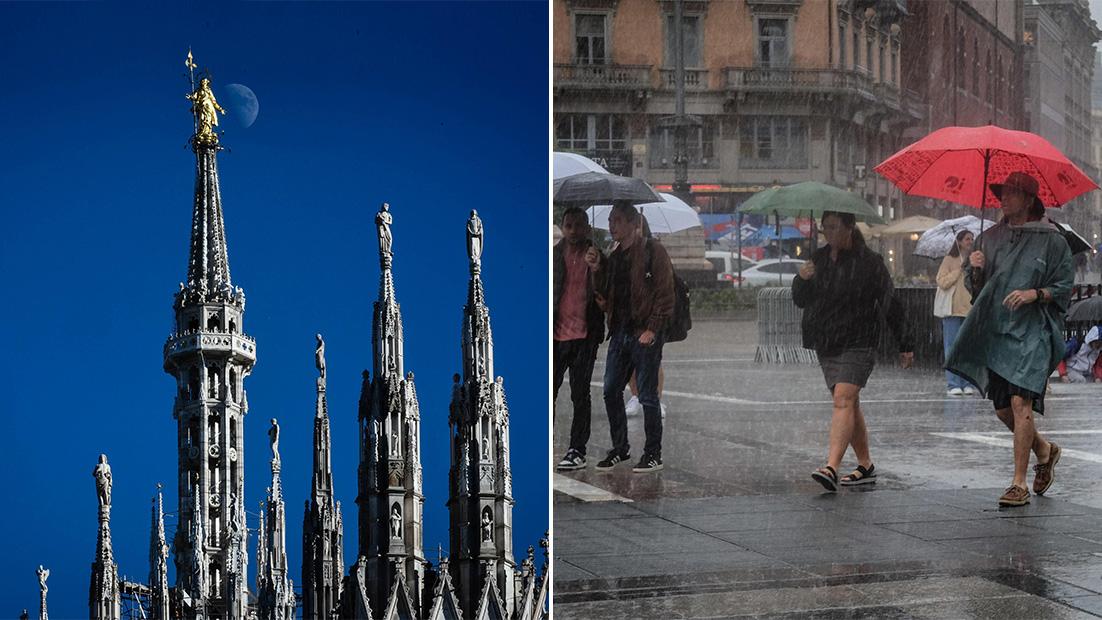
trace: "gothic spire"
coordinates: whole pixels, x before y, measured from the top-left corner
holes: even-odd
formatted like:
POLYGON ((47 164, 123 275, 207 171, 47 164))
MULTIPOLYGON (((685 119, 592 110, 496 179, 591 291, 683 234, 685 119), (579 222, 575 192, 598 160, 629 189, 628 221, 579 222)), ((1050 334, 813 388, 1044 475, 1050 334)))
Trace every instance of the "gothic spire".
POLYGON ((502 378, 494 378, 492 331, 481 278, 481 257, 483 249, 483 223, 472 209, 466 228, 470 278, 462 325, 463 375, 455 375, 449 421, 452 442, 449 500, 452 571, 464 617, 470 617, 479 610, 491 583, 510 616, 513 612, 516 598, 515 560, 512 551, 512 513, 513 505, 509 448, 509 419, 502 378))
MULTIPOLYGON (((99 504, 98 518, 99 524, 96 554, 93 564, 89 595, 90 618, 94 620, 119 620, 121 612, 121 603, 116 562, 114 563, 110 529, 110 517, 112 486, 112 473, 106 455, 101 454, 92 474, 95 479, 99 504)), ((46 579, 41 578, 43 587, 46 579)))
POLYGON ((277 420, 273 418, 269 432, 272 454, 271 464, 272 482, 267 494, 267 540, 265 544, 267 555, 264 561, 266 571, 263 589, 258 592, 259 616, 260 620, 292 620, 295 616, 295 598, 289 573, 286 553, 285 508, 281 485, 281 464, 279 452, 279 427, 277 420))
MULTIPOLYGON (((175 329, 164 346, 164 370, 176 379, 177 391, 172 414, 177 423, 179 521, 174 542, 176 594, 182 619, 190 620, 216 613, 242 618, 250 610, 247 582, 247 531, 244 520, 244 415, 248 408, 244 382, 256 360, 256 342, 244 333, 244 296, 240 288, 231 287, 216 158, 219 147, 215 130, 219 108, 207 76, 196 85, 193 77, 190 95, 195 131, 190 140, 197 161, 187 282, 174 297, 175 329)), ((188 69, 196 68, 189 56, 188 69)))
POLYGON ((201 77, 199 85, 195 85, 193 64, 189 50, 187 65, 191 71, 192 91, 185 97, 193 102, 192 110, 195 120, 196 133, 191 137, 190 142, 196 157, 196 176, 187 285, 188 292, 201 298, 209 294, 223 294, 229 296, 231 284, 220 193, 216 154, 221 149, 214 128, 218 126, 218 112, 225 113, 215 98, 209 77, 201 77))
POLYGON ((383 617, 396 580, 402 579, 415 609, 420 610, 425 581, 422 520, 424 502, 419 443, 419 409, 412 373, 405 373, 403 359, 403 327, 392 274, 393 248, 391 229, 393 218, 388 204, 383 203, 375 219, 379 244, 380 272, 379 298, 374 304, 373 327, 373 349, 374 377, 365 372, 360 415, 359 540, 359 557, 351 573, 350 588, 354 598, 362 591, 372 606, 372 616, 383 617))
POLYGON ((168 547, 166 541, 164 527, 163 497, 161 491, 162 485, 158 482, 157 493, 153 499, 151 531, 150 540, 150 567, 149 584, 151 591, 151 607, 153 620, 169 620, 170 600, 168 581, 168 547))
POLYGON ((313 470, 310 500, 306 503, 303 528, 303 557, 302 561, 303 617, 321 620, 337 619, 336 610, 340 601, 342 580, 344 571, 343 554, 343 522, 339 502, 335 501, 332 480, 330 426, 326 400, 325 344, 321 335, 317 334, 317 346, 315 360, 318 371, 316 402, 314 421, 314 449, 313 470))

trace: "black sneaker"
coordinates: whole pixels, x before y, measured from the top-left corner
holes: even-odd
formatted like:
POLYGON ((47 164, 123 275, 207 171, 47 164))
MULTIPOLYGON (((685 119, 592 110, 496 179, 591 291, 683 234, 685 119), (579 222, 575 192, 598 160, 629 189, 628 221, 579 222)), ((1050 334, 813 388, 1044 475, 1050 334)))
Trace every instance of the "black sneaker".
POLYGON ((586 459, 585 455, 575 449, 569 449, 563 458, 556 467, 557 470, 566 471, 584 469, 586 466, 586 459))
POLYGON ((595 466, 598 471, 607 471, 613 469, 617 464, 625 461, 630 458, 630 454, 622 454, 611 452, 595 466))
POLYGON ((663 464, 660 457, 644 455, 638 463, 633 469, 634 472, 639 473, 649 473, 659 471, 663 469, 663 464))

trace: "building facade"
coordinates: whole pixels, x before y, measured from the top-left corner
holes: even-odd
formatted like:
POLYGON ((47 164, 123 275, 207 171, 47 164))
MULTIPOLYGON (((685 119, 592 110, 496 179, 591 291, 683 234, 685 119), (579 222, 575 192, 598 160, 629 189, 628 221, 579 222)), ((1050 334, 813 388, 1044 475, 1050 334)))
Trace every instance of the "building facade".
MULTIPOLYGON (((684 0, 682 18, 686 113, 696 122, 688 137, 689 178, 695 201, 705 212, 732 212, 747 196, 768 186, 813 180, 860 191, 889 218, 899 199, 898 194, 866 172, 900 145, 902 132, 920 121, 924 109, 921 101, 904 87, 902 48, 906 10, 897 0, 744 0, 716 2, 684 0)), ((660 187, 673 183, 673 133, 668 120, 675 111, 673 2, 649 0, 555 0, 553 4, 554 110, 555 150, 577 152, 607 163, 611 171, 641 177, 660 187)))
MULTIPOLYGON (((1087 0, 1035 0, 1024 7, 1025 78, 1026 94, 1025 100, 1027 129, 1045 138, 1059 149, 1091 178, 1099 181, 1099 170, 1092 152, 1093 121, 1092 116, 1092 81, 1095 68, 1096 44, 1102 38, 1102 34, 1090 14, 1087 0)), ((1093 193, 1076 198, 1053 213, 1055 218, 1068 224, 1088 238, 1097 233, 1102 212, 1098 208, 1098 199, 1093 193)))
MULTIPOLYGON (((404 371, 401 319, 391 270, 393 217, 385 204, 376 217, 381 270, 379 295, 373 319, 373 377, 365 370, 359 417, 360 438, 358 554, 347 575, 344 571, 342 514, 333 492, 323 339, 317 335, 317 395, 313 421, 313 477, 304 515, 301 597, 303 618, 374 620, 539 620, 545 617, 549 584, 547 555, 541 571, 536 571, 533 545, 519 568, 513 559, 508 417, 502 378, 493 376, 493 346, 480 266, 484 238, 482 222, 473 211, 466 227, 471 279, 462 323, 463 383, 453 387, 451 409, 431 418, 442 433, 446 417, 453 436, 451 459, 451 559, 433 565, 424 558, 420 415, 412 374, 404 371)), ((286 512, 279 447, 282 431, 274 418, 269 429, 271 478, 257 529, 257 578, 255 592, 247 587, 247 530, 244 506, 243 436, 248 405, 243 383, 256 361, 256 342, 243 333, 244 292, 231 284, 217 167, 216 100, 206 77, 191 93, 196 131, 191 140, 197 163, 188 276, 174 299, 175 327, 164 347, 164 369, 177 380, 173 412, 178 428, 179 523, 170 550, 176 566, 176 586, 168 587, 166 566, 170 552, 164 533, 163 502, 159 489, 154 501, 150 538, 150 584, 120 582, 112 553, 110 523, 112 473, 104 455, 94 470, 99 500, 97 548, 89 583, 89 616, 95 620, 120 618, 120 588, 140 600, 142 617, 199 620, 287 620, 297 616, 299 603, 286 553, 286 512)))

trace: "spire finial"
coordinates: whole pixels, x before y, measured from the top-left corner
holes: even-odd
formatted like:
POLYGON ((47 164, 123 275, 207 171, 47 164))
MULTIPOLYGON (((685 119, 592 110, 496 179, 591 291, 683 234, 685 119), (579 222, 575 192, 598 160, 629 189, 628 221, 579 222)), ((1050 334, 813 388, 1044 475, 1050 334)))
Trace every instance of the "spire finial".
POLYGON ((48 620, 47 603, 47 596, 48 588, 46 582, 50 574, 50 570, 45 568, 40 564, 36 572, 39 579, 40 589, 40 620, 48 620))
POLYGON ((392 236, 390 227, 393 222, 393 217, 389 210, 389 204, 384 202, 381 206, 375 218, 379 243, 380 261, 383 269, 389 269, 392 263, 393 252, 392 251, 392 236))
POLYGON ((319 372, 319 386, 324 387, 326 379, 325 343, 321 334, 317 332, 316 337, 315 363, 317 369, 319 372))
POLYGON ((480 272, 480 258, 483 246, 483 229, 482 222, 477 213, 476 210, 472 209, 467 224, 467 247, 470 264, 471 274, 477 276, 480 272))
POLYGON ((278 469, 280 458, 278 449, 279 447, 279 426, 276 418, 271 418, 271 426, 268 432, 268 435, 270 439, 270 445, 272 452, 272 461, 273 469, 278 469))
POLYGON ((99 460, 92 473, 96 481, 97 493, 101 509, 105 507, 109 509, 111 505, 112 475, 110 466, 107 461, 106 454, 100 454, 99 460))
POLYGON ((218 139, 212 128, 218 126, 218 113, 226 114, 226 110, 219 105, 211 88, 210 78, 205 76, 201 78, 198 86, 195 85, 194 70, 197 66, 194 62, 190 48, 185 63, 189 70, 189 78, 192 90, 185 97, 193 103, 191 110, 195 119, 195 133, 193 140, 197 146, 217 146, 218 139))

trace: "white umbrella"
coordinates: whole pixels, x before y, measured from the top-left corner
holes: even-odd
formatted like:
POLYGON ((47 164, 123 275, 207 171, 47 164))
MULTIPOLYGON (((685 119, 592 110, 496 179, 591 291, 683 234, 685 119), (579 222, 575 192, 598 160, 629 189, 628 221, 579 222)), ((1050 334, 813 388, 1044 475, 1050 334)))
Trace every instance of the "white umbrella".
POLYGON ((592 160, 583 156, 577 154, 564 152, 553 152, 553 180, 562 178, 585 172, 591 172, 608 173, 607 170, 592 160))
MULTIPOLYGON (((699 216, 695 209, 677 197, 666 193, 658 193, 663 198, 663 202, 644 203, 636 206, 646 218, 652 234, 669 234, 702 225, 699 216)), ((612 208, 609 204, 590 207, 587 211, 592 226, 599 229, 608 230, 608 218, 612 208)))
POLYGON ((914 254, 929 258, 940 259, 947 255, 955 242, 956 236, 961 230, 970 230, 975 238, 980 234, 981 226, 981 219, 971 215, 967 215, 963 217, 943 221, 925 231, 917 242, 914 254))

